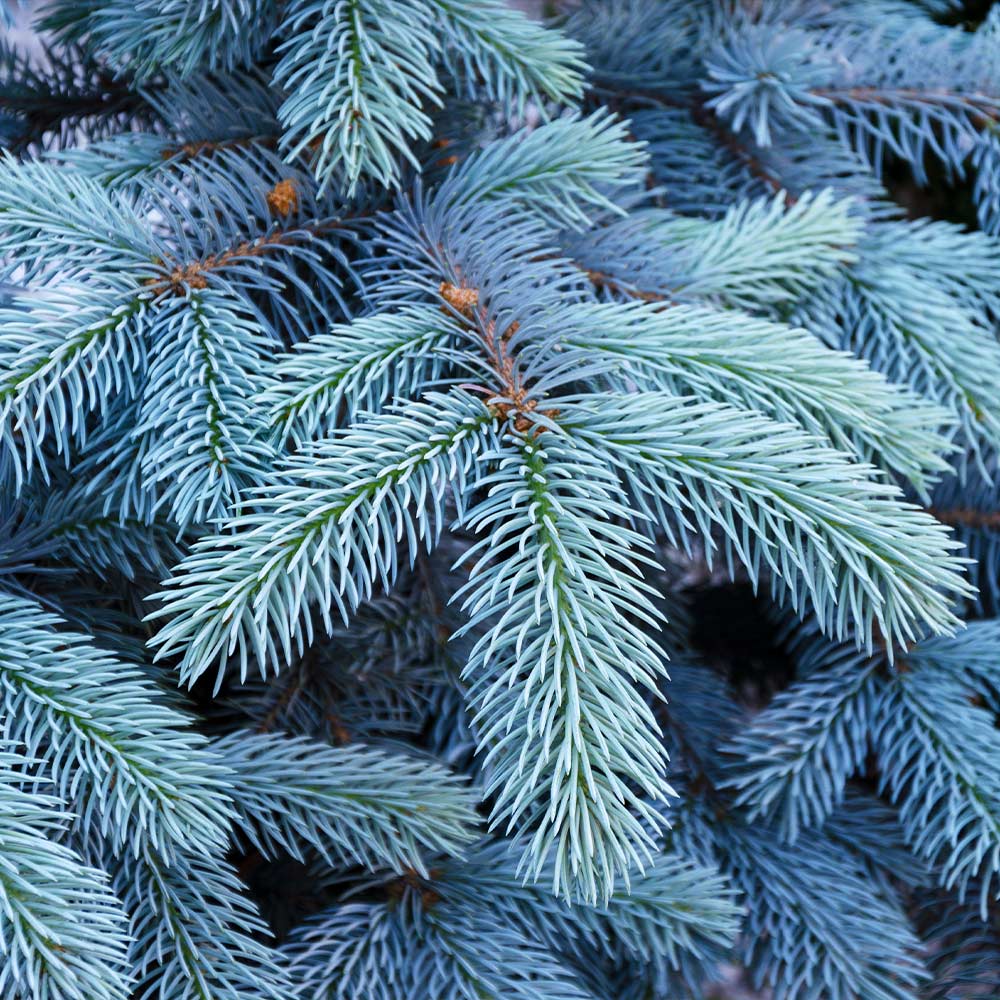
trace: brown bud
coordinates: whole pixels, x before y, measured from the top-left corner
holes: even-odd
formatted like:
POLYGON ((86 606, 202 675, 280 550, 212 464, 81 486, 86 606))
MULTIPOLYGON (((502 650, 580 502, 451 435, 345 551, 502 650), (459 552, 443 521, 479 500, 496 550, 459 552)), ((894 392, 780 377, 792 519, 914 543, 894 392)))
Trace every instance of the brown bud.
POLYGON ((286 178, 275 185, 268 193, 266 197, 267 204, 272 214, 277 216, 286 217, 299 208, 299 196, 294 178, 286 178))
POLYGON ((441 282, 439 289, 439 295, 455 309, 464 314, 468 314, 478 304, 479 294, 477 289, 457 286, 446 282, 441 282))

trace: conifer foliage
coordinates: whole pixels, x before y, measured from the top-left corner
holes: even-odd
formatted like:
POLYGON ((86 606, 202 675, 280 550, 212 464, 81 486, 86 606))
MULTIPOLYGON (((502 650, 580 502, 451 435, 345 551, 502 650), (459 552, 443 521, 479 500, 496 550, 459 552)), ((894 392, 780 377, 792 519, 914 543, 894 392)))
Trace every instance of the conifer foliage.
POLYGON ((52 0, 37 13, 43 55, 0 46, 0 948, 0 1000, 604 1000, 699 1000, 734 965, 778 1000, 956 1000, 987 995, 1000 979, 1000 478, 1000 8, 976 21, 950 0, 598 0, 552 5, 544 26, 498 0, 52 0), (964 223, 926 217, 919 191, 950 187, 969 204, 964 223), (746 649, 735 617, 705 609, 738 594, 763 639, 746 649))

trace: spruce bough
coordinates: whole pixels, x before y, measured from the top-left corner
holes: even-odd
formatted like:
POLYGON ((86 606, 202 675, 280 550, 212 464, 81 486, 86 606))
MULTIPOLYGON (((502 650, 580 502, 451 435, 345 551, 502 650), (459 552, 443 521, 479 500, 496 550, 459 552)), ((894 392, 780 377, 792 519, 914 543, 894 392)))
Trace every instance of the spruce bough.
POLYGON ((1000 982, 1000 637, 994 617, 1000 592, 1000 344, 1000 16, 971 24, 950 0, 760 3, 664 0, 559 4, 545 26, 495 0, 54 0, 38 16, 46 59, 0 46, 0 983, 0 1000, 240 1000, 293 997, 362 1000, 699 1000, 732 965, 779 1000, 964 1000, 1000 982), (901 194, 950 183, 969 201, 965 226, 904 211, 901 194), (743 595, 766 642, 750 651, 723 642, 737 622, 704 609, 727 595, 743 595), (763 658, 749 681, 739 661, 763 658))

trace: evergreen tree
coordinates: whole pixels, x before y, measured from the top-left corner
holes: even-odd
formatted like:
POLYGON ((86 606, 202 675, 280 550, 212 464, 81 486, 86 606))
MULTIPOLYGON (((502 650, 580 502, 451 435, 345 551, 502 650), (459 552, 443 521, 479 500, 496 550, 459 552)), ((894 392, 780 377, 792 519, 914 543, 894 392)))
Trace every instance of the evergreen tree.
POLYGON ((700 1000, 733 963, 777 1000, 959 1000, 990 995, 1000 981, 1000 440, 1000 7, 979 16, 948 0, 609 0, 554 4, 545 27, 497 0, 52 0, 37 16, 45 53, 0 48, 0 801, 0 1000, 612 1000, 700 1000))

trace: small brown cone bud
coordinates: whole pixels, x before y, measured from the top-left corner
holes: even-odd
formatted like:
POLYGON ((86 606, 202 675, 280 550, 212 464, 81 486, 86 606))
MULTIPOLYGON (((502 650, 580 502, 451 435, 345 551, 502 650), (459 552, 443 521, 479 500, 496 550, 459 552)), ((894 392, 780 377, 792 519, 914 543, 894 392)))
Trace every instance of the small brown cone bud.
POLYGON ((457 286, 443 281, 439 287, 439 293, 444 300, 455 309, 464 314, 469 314, 478 302, 479 294, 477 289, 457 286))
POLYGON ((286 217, 299 208, 299 196, 294 179, 286 178, 275 185, 268 193, 266 197, 267 204, 272 214, 276 216, 286 217))

